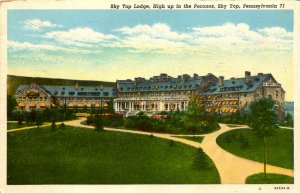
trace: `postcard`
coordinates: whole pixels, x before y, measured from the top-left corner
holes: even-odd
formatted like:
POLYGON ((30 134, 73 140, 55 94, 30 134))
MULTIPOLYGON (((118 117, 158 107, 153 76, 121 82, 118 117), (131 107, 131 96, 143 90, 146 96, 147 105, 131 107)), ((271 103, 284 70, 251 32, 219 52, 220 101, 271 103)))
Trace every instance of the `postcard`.
POLYGON ((299 28, 300 4, 296 1, 176 1, 108 1, 104 2, 88 1, 43 1, 19 1, 1 2, 1 129, 1 174, 0 193, 19 192, 188 192, 299 192, 299 124, 298 120, 300 92, 298 83, 299 65, 299 28))

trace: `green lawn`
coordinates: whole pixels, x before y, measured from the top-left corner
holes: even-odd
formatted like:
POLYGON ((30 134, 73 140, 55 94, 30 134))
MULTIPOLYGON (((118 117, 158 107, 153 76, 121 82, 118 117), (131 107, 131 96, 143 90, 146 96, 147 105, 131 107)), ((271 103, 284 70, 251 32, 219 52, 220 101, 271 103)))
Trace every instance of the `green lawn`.
MULTIPOLYGON (((237 155, 256 161, 263 162, 263 144, 261 139, 257 138, 253 130, 249 129, 237 129, 239 130, 234 130, 224 133, 217 138, 217 142, 221 147, 230 152, 237 155)), ((293 130, 281 129, 277 129, 274 135, 267 138, 267 163, 273 165, 291 169, 293 169, 293 130)))
POLYGON ((27 130, 10 133, 8 133, 8 184, 216 184, 220 183, 219 175, 215 167, 209 158, 210 169, 206 170, 195 170, 192 165, 197 149, 178 143, 153 137, 140 135, 106 131, 102 132, 97 132, 92 130, 79 128, 69 127, 65 129, 57 129, 53 131, 49 127, 45 127, 38 130, 27 130))
POLYGON ((7 124, 7 128, 8 130, 13 129, 27 127, 31 126, 35 126, 35 124, 33 123, 28 123, 30 124, 24 123, 23 123, 20 125, 17 123, 8 122, 7 124))
POLYGON ((258 173, 260 174, 255 174, 251 176, 247 177, 246 182, 246 184, 293 184, 294 182, 294 178, 289 176, 282 175, 276 174, 267 174, 267 181, 264 181, 264 173, 258 173))
POLYGON ((202 142, 204 138, 203 136, 174 136, 174 137, 187 139, 193 141, 197 142, 202 143, 202 142))

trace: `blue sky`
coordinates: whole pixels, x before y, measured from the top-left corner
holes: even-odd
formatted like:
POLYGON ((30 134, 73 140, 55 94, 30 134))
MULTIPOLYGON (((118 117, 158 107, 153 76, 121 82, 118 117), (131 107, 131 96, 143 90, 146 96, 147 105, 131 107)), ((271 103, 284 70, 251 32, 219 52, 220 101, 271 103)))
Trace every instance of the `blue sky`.
POLYGON ((125 79, 140 76, 149 77, 164 72, 174 76, 184 73, 190 74, 194 73, 205 74, 212 72, 217 76, 222 75, 228 78, 235 76, 243 76, 245 70, 249 70, 254 74, 259 72, 272 73, 278 81, 282 83, 287 92, 288 98, 292 98, 292 57, 293 35, 293 12, 288 10, 262 11, 247 10, 237 11, 189 10, 163 11, 159 10, 147 11, 124 10, 8 10, 8 66, 9 74, 32 76, 103 80, 114 81, 118 79, 125 79))

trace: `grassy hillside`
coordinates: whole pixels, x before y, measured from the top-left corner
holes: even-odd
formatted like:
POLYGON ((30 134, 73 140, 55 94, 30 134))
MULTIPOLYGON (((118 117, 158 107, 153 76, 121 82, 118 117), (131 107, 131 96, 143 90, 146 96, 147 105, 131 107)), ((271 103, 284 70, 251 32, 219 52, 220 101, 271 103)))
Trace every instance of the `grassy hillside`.
POLYGON ((175 142, 173 144, 166 140, 142 135, 114 132, 110 131, 98 132, 88 129, 70 127, 53 129, 49 127, 44 128, 20 131, 16 132, 8 133, 8 165, 7 163, 8 172, 7 176, 8 184, 219 184, 220 180, 218 172, 212 161, 204 154, 204 158, 207 158, 209 168, 205 169, 194 168, 194 160, 198 149, 175 142))
POLYGON ((20 76, 8 75, 7 78, 7 90, 8 94, 13 95, 18 87, 23 84, 24 85, 28 85, 32 83, 35 83, 39 85, 56 85, 60 86, 61 85, 70 86, 74 85, 75 86, 77 82, 80 86, 101 86, 99 85, 108 86, 115 86, 114 82, 95 81, 85 80, 80 80, 60 79, 49 78, 33 77, 28 77, 20 76))
MULTIPOLYGON (((222 134, 217 138, 217 142, 219 146, 228 151, 234 154, 242 157, 260 162, 263 162, 263 143, 261 139, 257 138, 253 130, 249 129, 239 129, 226 132, 222 134)), ((271 136, 267 138, 267 148, 268 154, 267 163, 273 165, 290 169, 293 169, 294 161, 294 156, 293 152, 294 148, 293 137, 293 130, 287 129, 276 129, 275 133, 271 136)))

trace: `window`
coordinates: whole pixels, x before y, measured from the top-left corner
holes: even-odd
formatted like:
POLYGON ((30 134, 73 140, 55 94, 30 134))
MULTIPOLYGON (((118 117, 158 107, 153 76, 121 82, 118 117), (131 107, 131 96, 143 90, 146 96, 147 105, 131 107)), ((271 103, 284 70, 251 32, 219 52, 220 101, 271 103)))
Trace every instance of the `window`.
POLYGON ((247 93, 244 93, 243 96, 246 97, 247 97, 247 93))
POLYGON ((66 93, 62 91, 61 94, 62 95, 64 95, 66 93))
POLYGON ((276 91, 276 98, 278 98, 278 93, 279 93, 277 89, 276 91))
POLYGON ((103 95, 104 96, 109 96, 109 93, 108 92, 104 92, 103 95))
POLYGON ((272 99, 272 95, 268 95, 268 98, 272 99))

